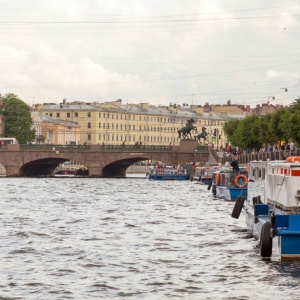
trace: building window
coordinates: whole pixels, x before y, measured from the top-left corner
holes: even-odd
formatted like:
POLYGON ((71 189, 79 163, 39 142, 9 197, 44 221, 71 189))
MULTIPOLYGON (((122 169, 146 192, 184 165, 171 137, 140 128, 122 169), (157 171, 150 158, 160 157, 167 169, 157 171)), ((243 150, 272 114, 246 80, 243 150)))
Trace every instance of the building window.
POLYGON ((91 113, 89 111, 87 114, 87 117, 91 118, 89 117, 91 117, 91 113))
POLYGON ((107 118, 109 118, 109 113, 107 113, 107 118))
POLYGON ((118 124, 116 124, 116 128, 118 131, 118 124))
POLYGON ((114 119, 114 114, 112 114, 112 119, 114 119))
POLYGON ((67 116, 67 118, 70 118, 70 113, 68 111, 67 116))
POLYGON ((52 117, 52 113, 49 113, 49 116, 52 117))
POLYGON ((88 134, 87 137, 88 140, 91 140, 91 134, 88 134))
POLYGON ((75 112, 75 116, 77 119, 78 115, 78 112, 75 112))
POLYGON ((56 116, 58 119, 60 117, 60 113, 57 113, 56 116))
POLYGON ((99 123, 98 126, 98 128, 101 128, 101 123, 99 123))
POLYGON ((109 122, 107 125, 107 129, 111 128, 110 127, 109 122))
POLYGON ((91 124, 92 123, 88 122, 88 128, 91 128, 91 124))

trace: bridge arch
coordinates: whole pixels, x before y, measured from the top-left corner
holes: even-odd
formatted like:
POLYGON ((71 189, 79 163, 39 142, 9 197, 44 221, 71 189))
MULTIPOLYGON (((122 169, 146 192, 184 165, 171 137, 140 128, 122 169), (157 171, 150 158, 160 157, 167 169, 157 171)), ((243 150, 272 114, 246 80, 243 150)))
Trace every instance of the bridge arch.
POLYGON ((41 176, 54 175, 56 167, 63 163, 67 161, 69 161, 69 159, 65 158, 60 158, 62 157, 57 158, 49 157, 51 158, 46 158, 29 161, 22 166, 21 167, 19 171, 20 176, 41 176))
POLYGON ((138 157, 129 157, 131 158, 127 158, 114 161, 106 165, 102 170, 102 176, 105 177, 125 177, 127 168, 135 163, 142 161, 149 160, 152 158, 138 157))
POLYGON ((26 145, 12 144, 7 146, 7 148, 1 148, 0 155, 0 162, 6 170, 6 176, 30 176, 53 175, 56 167, 60 164, 67 161, 73 161, 80 162, 88 168, 90 177, 122 177, 126 176, 126 169, 134 163, 147 160, 160 161, 167 165, 172 165, 185 164, 192 161, 207 161, 209 156, 209 150, 202 153, 196 153, 196 141, 182 141, 179 147, 168 147, 146 146, 141 148, 137 148, 133 146, 116 146, 108 145, 104 146, 98 145, 85 146, 47 145, 26 145))

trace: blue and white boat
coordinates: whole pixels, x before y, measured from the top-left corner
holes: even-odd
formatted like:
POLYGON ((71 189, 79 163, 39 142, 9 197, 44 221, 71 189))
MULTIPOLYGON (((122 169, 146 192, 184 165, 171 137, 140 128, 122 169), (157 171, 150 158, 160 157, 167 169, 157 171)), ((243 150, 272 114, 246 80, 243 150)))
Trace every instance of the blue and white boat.
POLYGON ((184 168, 179 168, 166 166, 164 167, 158 167, 160 168, 155 167, 150 169, 149 175, 149 179, 154 180, 189 180, 189 174, 188 174, 186 169, 184 168))
POLYGON ((233 201, 237 200, 238 196, 243 196, 245 199, 247 196, 248 187, 248 183, 247 170, 244 168, 240 168, 240 173, 234 173, 232 169, 228 168, 223 169, 219 170, 214 173, 213 178, 211 182, 208 186, 208 189, 212 188, 212 194, 218 198, 222 198, 228 201, 233 201))
POLYGON ((258 239, 260 243, 260 255, 264 258, 278 258, 282 261, 295 260, 300 260, 300 157, 290 157, 285 161, 276 161, 262 162, 263 165, 259 171, 257 161, 254 165, 249 163, 249 173, 253 174, 256 167, 264 179, 263 195, 258 195, 249 199, 250 197, 246 198, 240 197, 236 202, 232 212, 232 217, 238 218, 243 208, 245 212, 247 228, 252 232, 254 237, 258 239))

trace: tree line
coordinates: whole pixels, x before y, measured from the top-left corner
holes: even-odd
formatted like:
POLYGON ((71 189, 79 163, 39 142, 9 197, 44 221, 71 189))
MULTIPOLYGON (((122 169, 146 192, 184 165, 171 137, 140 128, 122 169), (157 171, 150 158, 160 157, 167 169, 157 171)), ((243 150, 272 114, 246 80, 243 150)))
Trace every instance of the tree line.
POLYGON ((266 148, 268 144, 288 143, 293 140, 296 145, 300 146, 300 97, 291 103, 290 105, 277 110, 273 114, 259 115, 252 115, 240 120, 238 119, 233 119, 224 123, 224 130, 228 141, 231 145, 245 149, 255 149, 266 148))

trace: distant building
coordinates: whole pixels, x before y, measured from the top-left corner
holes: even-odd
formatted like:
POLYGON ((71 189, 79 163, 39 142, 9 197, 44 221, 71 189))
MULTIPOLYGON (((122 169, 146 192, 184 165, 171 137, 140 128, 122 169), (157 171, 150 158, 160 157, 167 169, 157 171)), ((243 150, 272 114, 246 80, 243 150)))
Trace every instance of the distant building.
POLYGON ((281 105, 275 104, 277 105, 270 104, 269 100, 267 103, 264 103, 260 105, 255 105, 257 106, 253 109, 252 110, 252 114, 263 115, 271 114, 275 112, 277 110, 283 108, 283 105, 281 105))
POLYGON ((32 111, 31 115, 33 122, 33 127, 36 131, 36 143, 57 144, 64 144, 62 145, 77 144, 80 140, 80 126, 76 122, 72 122, 50 117, 50 116, 43 115, 38 111, 32 111))
POLYGON ((43 115, 62 120, 79 123, 81 134, 81 143, 94 144, 123 144, 121 143, 132 144, 139 143, 155 145, 173 145, 179 143, 178 130, 185 126, 188 119, 192 118, 196 121, 195 125, 200 133, 203 127, 206 127, 211 141, 216 145, 221 143, 225 144, 225 137, 222 129, 224 123, 231 117, 208 111, 197 111, 191 108, 186 105, 182 106, 170 103, 170 106, 155 106, 148 103, 130 104, 122 104, 121 98, 115 101, 102 103, 88 103, 76 101, 74 102, 67 102, 65 98, 60 104, 46 103, 42 105, 38 105, 43 115), (212 135, 216 127, 218 130, 219 135, 213 139, 212 135))

